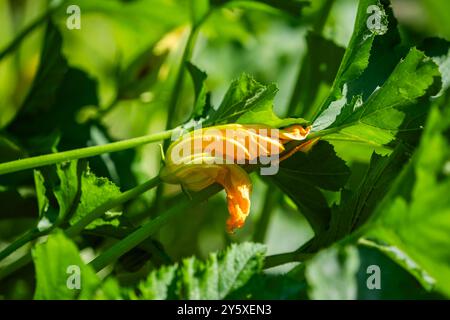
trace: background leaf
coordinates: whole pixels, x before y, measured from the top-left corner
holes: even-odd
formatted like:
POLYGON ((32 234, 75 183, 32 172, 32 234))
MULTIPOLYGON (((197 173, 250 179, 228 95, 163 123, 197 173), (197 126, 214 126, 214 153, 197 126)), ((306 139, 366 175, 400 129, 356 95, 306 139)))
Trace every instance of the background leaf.
POLYGON ((178 265, 167 267, 163 267, 156 271, 151 272, 147 278, 138 285, 139 292, 135 298, 144 299, 224 299, 231 293, 245 285, 250 278, 261 270, 262 266, 265 249, 263 245, 248 243, 244 243, 237 245, 233 245, 221 254, 211 254, 205 262, 200 261, 194 257, 184 260, 178 265))
POLYGON ((402 266, 411 271, 424 285, 429 286, 435 283, 436 288, 447 295, 450 293, 447 280, 450 271, 448 250, 443 249, 448 247, 448 239, 450 216, 449 206, 447 194, 450 187, 449 182, 447 168, 450 157, 450 143, 448 135, 450 126, 448 108, 441 112, 436 106, 430 115, 425 132, 418 150, 412 161, 402 172, 395 182, 394 186, 378 207, 373 218, 369 224, 366 236, 377 243, 386 248, 392 258, 399 262, 402 266), (409 259, 414 263, 407 263, 409 259))
POLYGON ((33 252, 33 259, 36 270, 36 289, 34 298, 39 300, 46 299, 57 299, 61 300, 68 299, 88 299, 92 297, 96 290, 99 284, 99 280, 92 269, 84 264, 74 243, 66 238, 61 232, 57 232, 49 237, 45 243, 37 245, 33 252), (67 286, 67 281, 70 275, 67 271, 69 266, 75 266, 79 268, 81 285, 79 289, 72 289, 67 286))

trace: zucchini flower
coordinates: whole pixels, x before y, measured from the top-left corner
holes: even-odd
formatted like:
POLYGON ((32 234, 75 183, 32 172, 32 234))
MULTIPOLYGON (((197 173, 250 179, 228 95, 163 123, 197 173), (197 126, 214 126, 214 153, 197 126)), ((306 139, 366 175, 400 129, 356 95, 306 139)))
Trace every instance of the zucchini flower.
POLYGON ((294 140, 300 141, 305 139, 309 133, 310 128, 304 128, 297 124, 281 130, 262 125, 250 125, 228 124, 219 126, 197 129, 182 136, 171 144, 166 153, 165 166, 162 170, 160 176, 163 181, 174 184, 181 184, 184 190, 199 191, 217 182, 224 187, 227 195, 228 208, 230 216, 227 222, 227 229, 230 233, 243 226, 250 209, 250 196, 252 189, 252 184, 248 174, 240 165, 253 164, 261 165, 261 174, 275 174, 278 169, 278 163, 298 151, 308 151, 312 144, 312 140, 306 142, 286 153, 284 144, 294 140), (270 168, 262 166, 270 164, 270 168))

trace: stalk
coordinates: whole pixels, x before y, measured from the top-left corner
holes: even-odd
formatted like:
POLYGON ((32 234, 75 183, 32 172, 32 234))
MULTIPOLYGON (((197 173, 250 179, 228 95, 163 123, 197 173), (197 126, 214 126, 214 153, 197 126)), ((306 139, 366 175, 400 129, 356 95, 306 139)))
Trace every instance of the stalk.
POLYGON ((144 136, 101 145, 82 148, 61 152, 27 158, 3 163, 0 164, 0 175, 53 164, 82 158, 86 158, 108 153, 120 151, 132 148, 146 144, 170 138, 174 129, 144 136))

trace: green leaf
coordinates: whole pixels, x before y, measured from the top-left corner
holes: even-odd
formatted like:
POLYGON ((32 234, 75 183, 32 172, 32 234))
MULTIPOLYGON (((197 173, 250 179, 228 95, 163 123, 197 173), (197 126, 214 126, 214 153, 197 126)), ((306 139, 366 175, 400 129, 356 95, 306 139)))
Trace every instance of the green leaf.
MULTIPOLYGON (((79 203, 70 219, 70 224, 74 224, 82 218, 104 203, 114 198, 118 197, 121 193, 119 188, 113 183, 106 178, 98 177, 90 171, 88 166, 81 175, 81 193, 79 203)), ((86 228, 94 228, 101 225, 108 224, 118 225, 118 222, 115 218, 121 214, 120 212, 106 212, 103 218, 94 221, 86 228)))
POLYGON ((425 290, 415 278, 409 273, 392 260, 378 250, 369 246, 359 244, 357 248, 359 253, 360 265, 358 273, 358 299, 363 300, 385 300, 426 299, 442 299, 442 296, 431 294, 425 290), (368 284, 373 285, 378 281, 379 287, 375 288, 368 286, 368 284))
POLYGON ((366 237, 378 246, 382 246, 388 254, 392 258, 409 271, 426 287, 434 286, 436 290, 443 292, 446 296, 450 296, 450 288, 448 279, 450 279, 450 253, 448 249, 450 245, 450 199, 447 194, 450 189, 450 175, 449 171, 450 155, 450 110, 447 106, 443 112, 435 104, 428 121, 419 148, 414 155, 413 159, 397 178, 389 193, 379 205, 372 218, 366 228, 366 237))
POLYGON ((439 81, 439 72, 435 63, 415 48, 411 49, 407 55, 401 43, 400 37, 396 27, 396 22, 387 1, 379 1, 366 0, 360 2, 353 35, 345 54, 329 97, 324 103, 320 113, 314 121, 313 130, 333 129, 330 133, 338 131, 338 134, 330 134, 326 139, 354 141, 369 144, 376 147, 386 144, 393 140, 399 130, 419 130, 411 126, 411 121, 418 117, 418 113, 426 114, 427 108, 418 104, 420 100, 433 94, 439 81), (370 28, 369 24, 378 14, 381 31, 370 28), (368 7, 379 9, 370 13, 368 7))
POLYGON ((332 191, 339 191, 346 183, 350 175, 350 171, 343 160, 337 157, 332 145, 324 141, 320 141, 307 153, 299 152, 280 163, 279 172, 271 178, 277 186, 293 200, 308 220, 317 235, 328 229, 331 212, 326 200, 319 188, 332 191))
POLYGON ((243 243, 238 245, 234 244, 222 253, 216 254, 211 254, 207 260, 203 262, 193 257, 184 260, 180 263, 172 266, 164 267, 150 273, 146 280, 140 283, 137 288, 139 292, 137 294, 131 293, 129 297, 143 299, 223 299, 246 284, 253 275, 261 271, 265 251, 265 247, 259 244, 243 243))
MULTIPOLYGON (((46 179, 40 171, 35 170, 35 176, 36 192, 39 210, 39 217, 38 230, 43 231, 55 225, 59 225, 67 220, 73 225, 82 218, 104 203, 120 195, 120 191, 117 186, 106 178, 100 178, 93 174, 85 162, 81 161, 73 161, 57 164, 55 170, 49 169, 46 170, 46 179), (54 198, 56 201, 52 202, 48 199, 54 198), (52 176, 56 173, 56 177, 52 176)), ((103 225, 108 225, 119 226, 118 218, 122 212, 117 212, 107 211, 103 217, 95 220, 87 227, 91 229, 103 225)))
POLYGON ((79 199, 80 178, 78 164, 77 160, 58 164, 54 168, 48 168, 44 170, 45 176, 39 170, 34 170, 35 186, 39 212, 39 221, 37 226, 39 231, 44 231, 64 221, 67 216, 71 214, 76 206, 79 199), (49 201, 54 198, 57 201, 49 201))
POLYGON ((87 145, 90 138, 90 125, 77 123, 77 113, 84 106, 99 106, 97 95, 97 83, 80 70, 69 67, 67 62, 62 53, 62 38, 56 27, 50 23, 47 27, 41 58, 41 62, 31 88, 19 111, 13 121, 7 126, 6 131, 20 143, 31 154, 49 153, 49 150, 43 150, 36 145, 35 140, 54 142, 54 137, 58 135, 58 147, 61 151, 87 145))
POLYGON ((80 194, 79 195, 80 190, 81 178, 79 172, 81 169, 78 165, 82 166, 82 162, 74 161, 70 161, 72 162, 67 162, 56 165, 56 171, 60 181, 59 185, 55 187, 53 191, 56 198, 60 207, 59 211, 59 215, 58 219, 61 221, 64 220, 67 215, 71 214, 71 212, 76 205, 79 200, 80 194))
POLYGON ((49 200, 47 197, 46 192, 47 190, 45 186, 45 179, 40 171, 35 170, 34 173, 35 187, 38 206, 39 218, 38 229, 42 231, 50 228, 56 219, 53 214, 49 219, 46 215, 49 209, 49 200))
POLYGON ((43 300, 56 299, 60 300, 69 299, 88 299, 92 298, 99 284, 99 280, 93 270, 83 262, 76 246, 73 242, 66 238, 62 232, 59 231, 54 234, 50 235, 45 243, 39 244, 34 248, 32 253, 36 271, 36 288, 34 296, 35 299, 43 300))
POLYGON ((321 251, 306 264, 305 275, 308 285, 308 294, 311 299, 332 300, 349 300, 356 299, 357 295, 357 289, 358 285, 356 276, 359 268, 359 257, 357 249, 351 246, 344 247, 336 246, 321 251))
POLYGON ((373 154, 366 174, 357 189, 353 191, 343 190, 340 205, 331 207, 331 219, 329 229, 321 237, 316 239, 313 247, 316 251, 319 248, 326 247, 348 235, 368 220, 378 204, 385 196, 398 174, 409 159, 409 153, 401 143, 389 156, 380 156, 375 153, 373 154))
POLYGON ((205 82, 207 75, 205 72, 199 69, 192 63, 188 62, 187 65, 187 69, 191 76, 194 85, 194 89, 195 99, 193 111, 190 118, 196 120, 202 117, 205 117, 207 113, 211 110, 210 100, 210 96, 206 89, 205 82))
MULTIPOLYGON (((440 76, 438 68, 432 60, 416 49, 411 49, 406 58, 400 62, 385 83, 371 95, 367 102, 363 103, 360 97, 354 98, 350 103, 345 96, 338 103, 333 105, 317 118, 313 124, 314 130, 321 130, 327 128, 342 128, 337 135, 352 137, 375 145, 386 144, 392 140, 403 123, 408 121, 416 115, 409 112, 409 107, 417 103, 419 98, 429 94, 428 90, 432 87, 440 76)), ((336 135, 330 135, 330 139, 335 139, 336 135)))
POLYGON ((307 121, 301 118, 293 119, 295 118, 280 119, 273 111, 273 100, 278 90, 275 84, 264 85, 259 83, 249 75, 243 74, 239 79, 232 82, 221 103, 217 110, 212 110, 205 122, 207 124, 239 123, 244 124, 262 124, 274 127, 284 127, 293 124, 307 125, 307 121))

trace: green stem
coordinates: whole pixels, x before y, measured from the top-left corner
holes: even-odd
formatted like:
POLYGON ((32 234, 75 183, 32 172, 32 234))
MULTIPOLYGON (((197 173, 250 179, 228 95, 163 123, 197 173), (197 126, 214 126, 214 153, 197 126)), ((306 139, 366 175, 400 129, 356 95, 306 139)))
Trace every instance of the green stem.
POLYGON ((95 271, 99 271, 116 260, 124 254, 141 243, 159 229, 162 225, 166 224, 169 220, 175 216, 186 213, 186 210, 206 200, 213 195, 221 190, 221 187, 217 185, 212 186, 203 190, 195 195, 191 201, 184 201, 172 207, 157 217, 146 223, 122 240, 118 242, 105 251, 91 262, 90 264, 94 269, 95 271))
POLYGON ((3 250, 0 253, 0 261, 1 261, 7 257, 12 253, 20 248, 29 242, 43 235, 43 233, 38 231, 37 229, 33 229, 28 231, 22 236, 8 246, 3 250))
POLYGON ((264 269, 266 269, 276 267, 287 263, 294 262, 303 262, 312 257, 315 254, 305 253, 300 253, 296 251, 292 251, 294 252, 291 252, 279 254, 268 256, 266 257, 264 265, 264 269))
POLYGON ((0 281, 16 271, 16 270, 20 269, 25 266, 32 261, 31 251, 29 251, 21 257, 10 264, 1 269, 0 270, 0 281))
POLYGON ((28 25, 22 30, 19 33, 0 53, 0 60, 1 60, 13 52, 20 45, 22 41, 38 27, 49 19, 54 12, 61 8, 63 4, 68 1, 63 1, 55 6, 51 7, 45 12, 34 20, 33 22, 28 25))
MULTIPOLYGON (((160 248, 154 244, 152 239, 148 239, 147 241, 142 242, 138 247, 144 250, 151 255, 151 259, 153 263, 157 265, 170 264, 173 262, 169 256, 160 248)), ((121 240, 125 238, 129 234, 137 228, 134 228, 131 230, 112 228, 105 228, 99 227, 92 230, 84 230, 81 235, 92 235, 97 236, 103 238, 112 238, 117 240, 121 240)))
POLYGON ((67 151, 44 155, 2 163, 0 165, 0 175, 43 166, 57 163, 67 161, 95 156, 106 153, 115 152, 136 147, 142 145, 170 138, 172 134, 173 130, 168 130, 161 132, 145 136, 125 140, 97 146, 88 147, 67 151))

